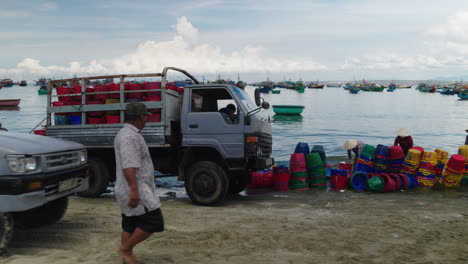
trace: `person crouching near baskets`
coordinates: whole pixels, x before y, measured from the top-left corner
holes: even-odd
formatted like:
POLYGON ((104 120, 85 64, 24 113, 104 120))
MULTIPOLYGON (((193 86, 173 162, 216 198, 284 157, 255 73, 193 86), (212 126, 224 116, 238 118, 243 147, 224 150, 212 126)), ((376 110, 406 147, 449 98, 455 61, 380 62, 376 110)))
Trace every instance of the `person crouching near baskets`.
POLYGON ((149 151, 148 147, 140 131, 145 127, 146 122, 146 118, 149 114, 144 103, 139 102, 126 105, 125 112, 125 123, 115 138, 114 143, 116 162, 116 172, 115 195, 122 214, 122 225, 121 244, 118 251, 123 259, 124 263, 131 264, 139 263, 133 255, 133 248, 138 244, 145 240, 155 232, 162 232, 164 229, 164 223, 162 214, 160 208, 160 201, 156 191, 154 176, 154 168, 149 151))
POLYGON ((412 137, 407 129, 403 128, 401 128, 396 132, 397 136, 394 141, 394 146, 400 145, 405 155, 405 157, 409 150, 409 149, 413 147, 413 141, 412 137))
POLYGON ((356 167, 358 158, 360 153, 361 153, 362 149, 365 144, 364 142, 354 139, 347 139, 343 145, 344 149, 347 150, 348 161, 349 159, 351 162, 352 157, 352 153, 356 154, 355 155, 353 163, 353 167, 352 172, 354 172, 356 167))

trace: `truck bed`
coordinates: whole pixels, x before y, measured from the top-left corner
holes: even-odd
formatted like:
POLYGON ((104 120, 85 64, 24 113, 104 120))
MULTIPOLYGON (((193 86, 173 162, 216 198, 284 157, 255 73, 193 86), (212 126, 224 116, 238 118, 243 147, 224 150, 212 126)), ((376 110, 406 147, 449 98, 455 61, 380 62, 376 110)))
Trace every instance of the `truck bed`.
MULTIPOLYGON (((73 141, 83 144, 87 148, 113 148, 113 144, 115 136, 122 127, 123 123, 113 124, 93 124, 71 125, 55 125, 50 121, 47 122, 50 123, 46 126, 47 136, 73 141)), ((149 147, 168 147, 169 144, 166 139, 171 136, 171 125, 172 121, 178 122, 180 118, 180 94, 171 90, 163 90, 162 93, 161 101, 142 101, 147 105, 148 109, 153 108, 161 108, 161 122, 148 122, 145 127, 141 132, 145 139, 149 147)), ((113 104, 87 105, 60 106, 56 107, 52 106, 48 106, 47 110, 50 120, 52 119, 52 114, 56 113, 77 112, 82 112, 82 120, 86 120, 86 112, 95 111, 120 111, 121 120, 122 122, 124 117, 123 112, 127 103, 117 103, 113 104)))

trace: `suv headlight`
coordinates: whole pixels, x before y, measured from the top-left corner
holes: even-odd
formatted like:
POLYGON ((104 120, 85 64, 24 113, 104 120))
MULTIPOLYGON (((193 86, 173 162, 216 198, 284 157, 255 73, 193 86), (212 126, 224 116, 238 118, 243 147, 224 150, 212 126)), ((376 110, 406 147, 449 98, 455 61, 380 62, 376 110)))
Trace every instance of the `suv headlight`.
POLYGON ((87 162, 87 151, 85 150, 81 151, 79 153, 79 160, 81 164, 82 162, 82 164, 87 162))
POLYGON ((33 171, 37 169, 38 165, 37 158, 33 157, 29 157, 7 156, 7 160, 10 171, 14 173, 23 173, 33 171))

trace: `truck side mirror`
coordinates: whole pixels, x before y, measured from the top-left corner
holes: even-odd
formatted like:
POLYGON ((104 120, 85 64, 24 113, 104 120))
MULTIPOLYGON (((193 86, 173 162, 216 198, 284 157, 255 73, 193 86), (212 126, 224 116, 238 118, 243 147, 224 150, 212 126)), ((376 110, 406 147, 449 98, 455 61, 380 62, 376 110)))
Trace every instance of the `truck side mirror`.
POLYGON ((259 106, 261 105, 260 95, 260 91, 257 87, 254 91, 254 97, 256 105, 259 106))
POLYGON ((264 109, 269 109, 270 106, 269 103, 264 101, 263 103, 262 101, 261 107, 264 109))

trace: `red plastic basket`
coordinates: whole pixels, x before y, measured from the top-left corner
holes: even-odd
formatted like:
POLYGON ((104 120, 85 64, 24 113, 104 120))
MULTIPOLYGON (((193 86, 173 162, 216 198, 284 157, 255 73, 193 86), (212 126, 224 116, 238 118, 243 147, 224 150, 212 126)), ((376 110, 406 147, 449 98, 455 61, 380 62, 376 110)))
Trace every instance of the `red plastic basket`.
POLYGON ((147 122, 161 122, 161 114, 159 113, 154 113, 156 114, 148 115, 147 118, 147 122))
POLYGON ((118 115, 107 115, 105 116, 106 122, 106 123, 110 124, 115 123, 120 123, 120 116, 118 115))
POLYGON ((37 135, 46 136, 46 130, 44 129, 40 129, 42 130, 34 130, 34 134, 37 135))

